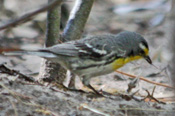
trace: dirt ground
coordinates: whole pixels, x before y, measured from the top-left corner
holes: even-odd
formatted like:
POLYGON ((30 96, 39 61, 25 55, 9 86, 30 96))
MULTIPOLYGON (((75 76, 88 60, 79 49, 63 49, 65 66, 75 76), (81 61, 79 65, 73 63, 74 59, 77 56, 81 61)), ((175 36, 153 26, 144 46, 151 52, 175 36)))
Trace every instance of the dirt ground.
MULTIPOLYGON (((128 100, 129 95, 124 96, 128 87, 128 84, 133 80, 125 76, 114 72, 114 73, 94 78, 91 80, 91 84, 98 90, 102 90, 113 94, 116 96, 102 97, 97 97, 91 94, 85 93, 60 90, 53 85, 48 84, 42 85, 35 83, 30 83, 16 76, 6 74, 0 72, 0 116, 41 116, 45 115, 56 116, 97 116, 101 115, 108 116, 159 116, 174 116, 175 110, 173 89, 160 86, 156 86, 154 93, 154 98, 164 98, 168 99, 165 103, 149 102, 151 101, 146 102, 140 99, 148 95, 147 90, 151 93, 155 85, 149 83, 141 80, 140 79, 136 87, 130 92, 133 93, 139 90, 139 92, 134 96, 138 99, 129 98, 128 100)), ((171 80, 167 72, 168 63, 170 60, 171 54, 169 51, 170 27, 169 18, 165 17, 164 21, 159 25, 151 27, 148 24, 151 19, 158 13, 163 12, 156 9, 149 11, 134 12, 120 15, 114 13, 112 9, 122 1, 118 0, 101 0, 104 2, 97 0, 94 4, 84 31, 84 36, 98 34, 112 33, 116 34, 124 30, 133 31, 141 33, 149 43, 150 49, 150 56, 153 60, 153 64, 158 68, 148 64, 145 60, 140 60, 132 62, 119 69, 121 71, 138 76, 138 77, 142 76, 152 81, 166 84, 171 86, 171 80)), ((45 37, 45 25, 46 13, 43 13, 32 20, 15 28, 6 30, 0 32, 0 49, 12 49, 16 48, 29 49, 33 49, 42 48, 45 37)), ((37 78, 40 69, 41 58, 33 56, 8 57, 0 54, 0 64, 4 63, 8 68, 16 70, 23 74, 37 78)), ((39 4, 35 4, 32 2, 19 0, 15 0, 10 7, 8 0, 3 3, 4 7, 1 11, 0 25, 5 23, 9 19, 17 17, 41 6, 48 2, 45 0, 42 1, 38 0, 35 1, 39 4)), ((71 10, 73 3, 75 2, 66 2, 71 10)), ((125 0, 126 3, 130 0, 125 0)), ((76 83, 80 86, 79 82, 76 83)))

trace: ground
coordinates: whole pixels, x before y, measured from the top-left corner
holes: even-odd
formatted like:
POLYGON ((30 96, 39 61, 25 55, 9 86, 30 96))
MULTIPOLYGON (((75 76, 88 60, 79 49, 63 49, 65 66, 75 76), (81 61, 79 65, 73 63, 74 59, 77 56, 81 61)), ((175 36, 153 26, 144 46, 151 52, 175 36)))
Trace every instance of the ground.
MULTIPOLYGON (((144 90, 147 90, 151 93, 155 85, 140 80, 136 86, 131 92, 139 91, 134 97, 134 98, 127 94, 128 83, 132 81, 129 77, 114 72, 114 73, 91 79, 91 84, 98 90, 109 92, 114 95, 104 95, 107 97, 98 97, 92 94, 60 90, 52 84, 47 84, 43 85, 36 83, 30 83, 23 79, 19 78, 19 76, 9 75, 5 73, 0 73, 0 115, 5 116, 38 116, 42 115, 65 116, 96 116, 100 115, 111 116, 121 116, 126 115, 133 116, 137 115, 164 116, 164 115, 173 116, 175 111, 173 96, 174 96, 172 89, 160 86, 156 86, 154 93, 154 98, 164 98, 168 101, 163 101, 166 103, 146 102, 140 99, 149 94, 144 90), (167 100, 169 97, 172 100, 167 100)), ((153 60, 153 63, 158 69, 143 60, 135 61, 126 65, 119 70, 127 73, 136 75, 138 77, 142 76, 153 81, 166 84, 171 86, 171 81, 167 73, 167 69, 171 54, 168 49, 170 25, 168 17, 158 26, 150 27, 148 25, 149 20, 160 11, 154 10, 153 11, 137 12, 130 13, 126 15, 118 15, 111 11, 114 7, 117 1, 106 1, 100 2, 99 0, 94 3, 93 8, 85 28, 84 35, 89 35, 109 33, 116 34, 124 30, 133 31, 141 33, 148 42, 150 47, 150 56, 153 60)), ((29 49, 34 49, 41 48, 44 42, 45 18, 46 14, 44 13, 34 20, 19 26, 13 29, 0 32, 0 43, 1 48, 10 49, 18 48, 29 49)), ((7 63, 4 65, 11 69, 17 70, 25 75, 37 78, 40 66, 41 58, 32 56, 8 57, 0 54, 0 64, 7 63)), ((23 12, 17 8, 12 12, 6 2, 5 9, 13 14, 8 17, 5 12, 1 20, 2 25, 3 21, 13 15, 17 17, 19 14, 26 13, 31 7, 25 8, 21 7, 28 3, 34 9, 38 7, 29 2, 25 1, 22 3, 17 3, 20 7, 24 9, 23 12)), ((46 1, 37 1, 38 5, 46 3, 46 1)), ((66 4, 74 4, 72 2, 66 4)), ((79 82, 77 82, 80 86, 79 82)))

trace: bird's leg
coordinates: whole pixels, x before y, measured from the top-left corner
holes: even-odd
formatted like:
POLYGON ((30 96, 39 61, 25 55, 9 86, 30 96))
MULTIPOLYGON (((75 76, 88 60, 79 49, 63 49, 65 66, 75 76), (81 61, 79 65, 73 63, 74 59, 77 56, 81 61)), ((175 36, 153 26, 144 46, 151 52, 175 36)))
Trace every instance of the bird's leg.
POLYGON ((90 89, 95 93, 98 95, 103 96, 103 95, 93 88, 90 84, 90 78, 88 77, 83 77, 82 80, 83 84, 90 89))

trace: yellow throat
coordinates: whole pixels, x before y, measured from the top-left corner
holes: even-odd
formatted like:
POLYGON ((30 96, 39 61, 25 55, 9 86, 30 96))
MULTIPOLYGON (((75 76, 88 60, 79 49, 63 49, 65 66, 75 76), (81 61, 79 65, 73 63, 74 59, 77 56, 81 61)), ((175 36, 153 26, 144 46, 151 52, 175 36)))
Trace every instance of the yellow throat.
POLYGON ((114 61, 112 64, 113 69, 115 70, 121 67, 127 63, 133 61, 133 60, 137 60, 143 57, 139 56, 130 56, 132 57, 124 58, 120 58, 114 61))
MULTIPOLYGON (((115 60, 112 64, 113 70, 115 70, 121 67, 127 63, 133 61, 133 60, 137 60, 143 58, 142 56, 138 55, 136 56, 132 56, 125 58, 119 58, 115 60)), ((144 50, 146 57, 149 53, 149 51, 146 47, 144 50)))

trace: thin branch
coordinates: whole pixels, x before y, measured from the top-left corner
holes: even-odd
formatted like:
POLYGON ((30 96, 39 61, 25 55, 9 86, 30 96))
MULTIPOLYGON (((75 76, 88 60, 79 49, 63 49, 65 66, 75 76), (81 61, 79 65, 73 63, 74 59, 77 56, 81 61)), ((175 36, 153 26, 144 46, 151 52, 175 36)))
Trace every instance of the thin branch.
POLYGON ((29 20, 36 15, 49 9, 51 9, 58 5, 62 3, 63 0, 56 0, 50 3, 51 4, 46 5, 43 7, 37 10, 24 15, 17 19, 9 23, 2 26, 0 26, 0 31, 11 27, 14 27, 25 22, 29 20))
POLYGON ((147 98, 151 99, 149 101, 153 100, 158 103, 165 104, 167 103, 165 103, 161 101, 160 101, 151 95, 149 91, 148 90, 144 90, 146 91, 148 95, 144 98, 144 102, 146 98, 147 98))
POLYGON ((96 108, 91 107, 87 104, 85 103, 80 105, 80 110, 85 109, 87 109, 94 113, 99 114, 105 116, 112 116, 110 114, 106 113, 103 111, 96 108))
POLYGON ((19 116, 17 110, 15 103, 11 100, 10 99, 9 97, 10 104, 11 103, 15 113, 14 112, 15 116, 19 116))
POLYGON ((64 30, 63 35, 62 35, 64 40, 68 41, 73 40, 80 39, 85 25, 87 21, 89 15, 93 4, 94 2, 94 0, 76 0, 75 6, 74 7, 70 14, 68 22, 64 30))
POLYGON ((31 77, 29 77, 15 70, 10 69, 3 64, 1 64, 0 67, 0 73, 5 73, 11 75, 18 76, 18 77, 26 80, 27 81, 31 82, 35 82, 35 79, 31 77))
MULTIPOLYGON (((156 85, 165 87, 175 89, 174 87, 164 84, 155 82, 153 81, 151 81, 143 77, 139 77, 139 79, 145 81, 149 83, 155 84, 156 85)), ((126 73, 119 71, 116 70, 116 72, 130 77, 133 78, 137 78, 137 76, 126 73)))

